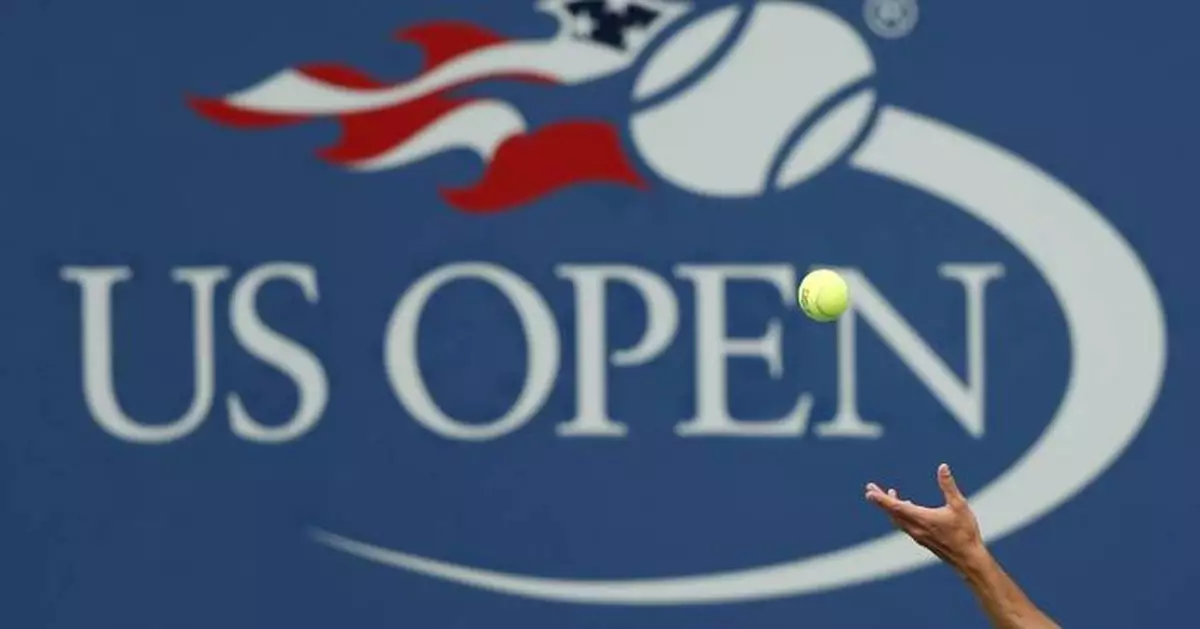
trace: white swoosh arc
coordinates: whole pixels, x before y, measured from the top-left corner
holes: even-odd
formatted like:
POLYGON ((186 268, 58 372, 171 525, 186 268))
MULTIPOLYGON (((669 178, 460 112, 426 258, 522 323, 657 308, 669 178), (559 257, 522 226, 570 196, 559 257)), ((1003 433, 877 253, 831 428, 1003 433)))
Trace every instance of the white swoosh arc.
MULTIPOLYGON (((1038 269, 1060 303, 1071 334, 1071 369, 1066 391, 1055 416, 1038 440, 1008 469, 969 499, 990 542, 1026 527, 1074 497, 1116 461, 1144 425, 1158 395, 1166 366, 1166 324, 1158 292, 1138 255, 1097 210, 1056 179, 1011 152, 938 121, 894 107, 884 107, 870 136, 849 160, 852 167, 919 189, 959 207, 1000 233, 1038 269)), ((895 576, 938 561, 898 532, 823 554, 744 570, 663 578, 604 580, 559 579, 494 571, 449 563, 384 548, 323 531, 313 533, 316 541, 369 561, 476 588, 534 599, 587 604, 624 605, 690 605, 727 603, 810 594, 895 576)))

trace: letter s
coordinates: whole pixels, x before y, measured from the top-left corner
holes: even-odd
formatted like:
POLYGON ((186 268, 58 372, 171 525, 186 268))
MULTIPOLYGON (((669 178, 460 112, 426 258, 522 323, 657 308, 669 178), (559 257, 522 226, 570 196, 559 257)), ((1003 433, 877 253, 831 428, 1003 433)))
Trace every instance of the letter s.
POLYGON ((264 284, 277 279, 289 280, 301 288, 307 301, 315 304, 319 299, 316 275, 312 266, 288 263, 273 263, 260 266, 245 274, 235 286, 230 305, 231 326, 238 343, 256 358, 277 368, 296 383, 299 400, 296 411, 288 421, 278 426, 263 425, 250 416, 236 392, 229 394, 227 401, 231 429, 238 436, 253 442, 276 444, 294 440, 311 430, 320 420, 328 401, 328 379, 321 363, 307 348, 267 326, 259 316, 256 305, 257 294, 264 284))

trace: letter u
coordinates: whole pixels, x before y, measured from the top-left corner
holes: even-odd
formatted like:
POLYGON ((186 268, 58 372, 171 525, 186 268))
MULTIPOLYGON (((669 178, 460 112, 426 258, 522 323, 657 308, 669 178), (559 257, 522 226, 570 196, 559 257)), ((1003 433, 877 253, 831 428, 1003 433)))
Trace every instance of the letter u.
POLYGON ((164 444, 183 438, 197 429, 207 416, 213 404, 215 371, 214 360, 214 298, 216 286, 228 276, 228 269, 223 267, 180 268, 172 271, 172 279, 177 283, 185 283, 191 287, 193 311, 194 393, 186 413, 169 423, 148 425, 140 423, 125 413, 116 397, 113 370, 113 350, 112 301, 113 285, 132 279, 133 273, 129 267, 63 267, 60 276, 67 281, 77 283, 81 288, 81 331, 83 384, 86 403, 95 421, 108 433, 125 441, 142 444, 164 444))

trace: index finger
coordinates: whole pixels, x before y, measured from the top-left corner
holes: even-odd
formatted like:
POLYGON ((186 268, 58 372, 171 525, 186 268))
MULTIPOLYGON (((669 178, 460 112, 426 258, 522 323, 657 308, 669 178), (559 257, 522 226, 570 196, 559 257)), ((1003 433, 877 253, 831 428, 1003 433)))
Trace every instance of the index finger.
POLYGON ((922 518, 929 509, 916 505, 910 501, 901 499, 884 491, 874 483, 869 483, 866 487, 866 499, 892 514, 912 518, 922 518))

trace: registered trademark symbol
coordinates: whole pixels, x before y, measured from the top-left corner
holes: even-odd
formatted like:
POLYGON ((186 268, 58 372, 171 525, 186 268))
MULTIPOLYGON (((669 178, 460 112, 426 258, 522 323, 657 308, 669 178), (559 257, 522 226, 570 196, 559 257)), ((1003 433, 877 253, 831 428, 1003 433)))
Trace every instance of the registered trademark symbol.
POLYGON ((895 39, 906 36, 914 30, 919 17, 919 8, 916 0, 866 0, 864 4, 864 17, 870 30, 880 37, 895 39))

